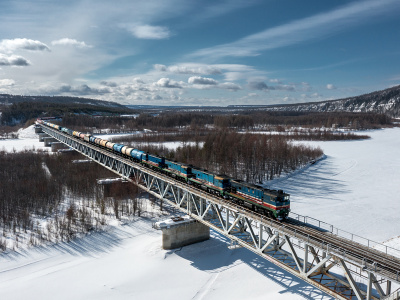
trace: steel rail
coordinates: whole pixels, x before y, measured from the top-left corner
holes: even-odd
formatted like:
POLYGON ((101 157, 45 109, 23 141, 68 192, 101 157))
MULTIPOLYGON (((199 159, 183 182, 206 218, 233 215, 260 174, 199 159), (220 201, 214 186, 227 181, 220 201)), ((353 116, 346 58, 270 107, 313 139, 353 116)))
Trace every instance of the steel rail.
MULTIPOLYGON (((336 284, 341 283, 345 289, 350 290, 350 295, 344 295, 339 288, 333 288, 335 295, 341 295, 339 299, 352 299, 356 294, 358 299, 363 299, 365 293, 368 299, 382 299, 386 296, 380 287, 376 285, 376 278, 372 273, 388 280, 399 283, 400 259, 386 255, 380 251, 368 248, 354 241, 333 234, 322 229, 318 230, 301 222, 296 222, 292 219, 285 223, 272 219, 222 198, 206 193, 205 191, 172 178, 164 174, 154 171, 113 152, 41 124, 47 133, 69 146, 68 142, 78 146, 74 149, 93 160, 100 159, 97 155, 85 153, 83 149, 90 149, 114 160, 112 164, 107 166, 106 162, 96 161, 108 169, 125 178, 159 198, 164 199, 185 213, 191 214, 190 208, 190 199, 183 197, 180 201, 186 201, 187 208, 169 199, 165 198, 168 187, 163 193, 154 192, 152 184, 146 183, 141 185, 138 178, 133 180, 115 169, 118 161, 139 171, 152 177, 174 187, 195 196, 220 206, 215 208, 219 211, 219 225, 208 222, 199 215, 192 214, 194 218, 221 233, 236 241, 250 250, 258 254, 297 276, 306 280, 331 295, 332 287, 320 284, 311 277, 312 270, 320 269, 319 274, 324 274, 333 280, 336 284), (280 248, 286 241, 289 246, 301 247, 291 243, 288 238, 295 239, 304 244, 305 256, 303 261, 299 260, 293 248, 288 253, 280 249, 284 256, 292 256, 296 265, 286 265, 275 258, 268 258, 262 250, 274 244, 262 238, 262 232, 269 228, 273 229, 275 233, 286 238, 281 245, 275 243, 275 247, 280 248), (344 263, 345 261, 362 269, 370 274, 368 292, 360 291, 355 284, 349 271, 344 263), (247 239, 242 239, 227 230, 224 226, 232 225, 231 230, 235 225, 238 219, 233 223, 229 224, 229 216, 232 212, 247 222, 249 231, 247 239), (320 265, 330 259, 329 269, 335 264, 341 265, 349 282, 343 282, 340 278, 330 275, 320 265), (314 266, 312 261, 309 272, 305 278, 308 265, 307 256, 309 246, 322 251, 313 254, 315 260, 321 257, 322 262, 314 266), (371 295, 370 285, 373 283, 381 297, 377 298, 371 295), (252 223, 259 224, 259 235, 254 238, 254 233, 257 229, 252 228, 252 223), (226 216, 220 215, 225 211, 226 216), (258 242, 260 246, 254 246, 258 242), (327 258, 323 257, 329 254, 327 258)), ((169 193, 174 192, 171 187, 169 193)), ((136 177, 136 173, 131 173, 136 177)), ((325 280, 321 276, 320 280, 325 280)))
POLYGON ((369 268, 376 271, 376 269, 380 268, 380 273, 384 274, 387 278, 398 281, 399 280, 400 260, 399 258, 385 255, 383 256, 378 250, 374 250, 366 247, 353 241, 347 240, 341 237, 335 236, 328 232, 321 232, 315 229, 305 226, 289 223, 293 225, 297 230, 302 227, 302 231, 313 236, 313 240, 319 238, 321 242, 328 243, 332 247, 336 247, 338 251, 343 253, 347 256, 353 257, 353 259, 357 259, 363 264, 365 269, 369 268))
MULTIPOLYGON (((229 200, 224 199, 208 193, 201 189, 188 184, 186 187, 190 192, 198 194, 206 194, 208 198, 213 198, 213 200, 233 209, 236 209, 247 216, 257 220, 257 216, 263 225, 272 225, 291 235, 297 235, 302 234, 307 241, 311 238, 310 242, 314 242, 315 246, 323 245, 336 246, 339 255, 344 253, 356 259, 368 259, 372 264, 378 261, 393 271, 393 274, 396 274, 396 269, 400 271, 400 258, 392 257, 390 258, 386 255, 378 250, 374 251, 354 241, 348 240, 342 237, 337 236, 324 231, 320 231, 299 222, 296 224, 295 220, 290 220, 287 222, 281 222, 251 210, 249 208, 238 205, 229 200), (345 242, 347 246, 342 246, 345 242), (392 266, 396 266, 396 268, 391 268, 392 266), (362 252, 365 254, 360 254, 362 252)), ((91 148, 104 154, 132 165, 155 176, 161 176, 166 180, 181 185, 182 182, 173 178, 144 167, 140 164, 132 161, 123 156, 111 151, 89 143, 76 137, 72 137, 66 134, 47 127, 49 129, 69 138, 73 138, 91 148)), ((331 251, 336 248, 330 248, 331 251)))

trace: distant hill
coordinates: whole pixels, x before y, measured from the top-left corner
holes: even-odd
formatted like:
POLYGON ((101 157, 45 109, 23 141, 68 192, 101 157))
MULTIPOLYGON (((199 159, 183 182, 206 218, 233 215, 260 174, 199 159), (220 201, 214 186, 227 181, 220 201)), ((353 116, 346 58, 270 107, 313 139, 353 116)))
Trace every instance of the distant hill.
POLYGON ((308 112, 365 112, 382 113, 392 117, 400 117, 400 86, 396 86, 391 88, 362 95, 348 98, 327 101, 308 103, 304 103, 288 105, 276 105, 263 108, 269 111, 285 111, 308 112))
POLYGON ((0 94, 0 125, 14 125, 20 123, 24 123, 28 121, 39 117, 58 116, 63 116, 68 114, 100 115, 117 115, 134 113, 134 111, 122 105, 113 102, 90 99, 75 97, 62 97, 56 96, 52 97, 46 96, 19 96, 0 94))
POLYGON ((124 109, 125 106, 114 102, 92 99, 76 97, 62 96, 26 96, 18 95, 0 94, 0 105, 8 103, 9 104, 25 102, 42 102, 56 104, 80 104, 97 106, 104 107, 110 107, 124 109))
POLYGON ((169 111, 192 112, 227 113, 237 113, 249 111, 259 111, 296 112, 361 112, 382 113, 392 117, 400 117, 400 86, 390 88, 358 96, 335 100, 331 100, 319 102, 311 102, 294 104, 276 105, 228 105, 227 107, 219 106, 163 106, 141 105, 129 105, 127 107, 137 110, 142 110, 164 112, 169 111))

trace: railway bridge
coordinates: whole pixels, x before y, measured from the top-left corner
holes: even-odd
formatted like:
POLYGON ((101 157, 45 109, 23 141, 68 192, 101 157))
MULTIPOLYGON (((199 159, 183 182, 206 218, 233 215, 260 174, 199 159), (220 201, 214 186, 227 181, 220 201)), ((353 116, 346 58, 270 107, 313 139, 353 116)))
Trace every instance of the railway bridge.
POLYGON ((154 171, 121 156, 42 124, 40 125, 45 133, 120 176, 214 230, 230 239, 236 244, 246 248, 286 271, 314 286, 337 299, 400 299, 400 251, 388 247, 343 231, 323 222, 291 213, 291 218, 286 222, 280 222, 236 205, 229 201, 209 194, 201 190, 154 171))

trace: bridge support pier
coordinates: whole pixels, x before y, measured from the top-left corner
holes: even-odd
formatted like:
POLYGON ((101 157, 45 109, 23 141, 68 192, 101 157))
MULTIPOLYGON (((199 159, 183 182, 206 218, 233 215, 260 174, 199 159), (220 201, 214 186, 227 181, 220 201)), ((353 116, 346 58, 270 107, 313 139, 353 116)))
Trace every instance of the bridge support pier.
POLYGON ((46 133, 42 133, 44 132, 38 134, 39 136, 39 142, 44 142, 44 138, 47 137, 51 137, 46 133))
POLYGON ((55 142, 57 142, 59 141, 52 137, 45 137, 43 138, 44 146, 47 147, 51 147, 51 144, 55 142))
POLYGON ((52 152, 56 152, 61 149, 66 149, 70 148, 63 143, 59 142, 55 142, 51 144, 51 150, 52 152))
MULTIPOLYGON (((400 283, 400 260, 387 254, 387 249, 399 254, 397 250, 381 244, 386 249, 386 253, 371 247, 364 243, 360 244, 334 232, 332 225, 328 231, 321 227, 320 220, 317 226, 307 222, 298 220, 299 227, 289 223, 285 224, 257 214, 246 209, 205 193, 195 188, 176 181, 166 176, 119 157, 50 127, 42 125, 43 131, 63 142, 80 153, 119 175, 150 194, 211 228, 216 232, 225 236, 273 263, 284 270, 337 299, 344 300, 364 300, 368 299, 381 300, 400 300, 400 292, 397 288, 400 283), (308 223, 313 231, 304 230, 308 223), (391 281, 388 287, 387 280, 391 281), (396 290, 388 295, 391 290, 396 290)), ((192 239, 195 230, 184 230, 184 225, 181 233, 179 228, 174 229, 168 222, 162 222, 165 228, 165 239, 164 248, 169 249, 178 247, 199 241, 192 239), (173 243, 180 240, 181 244, 173 243)))
POLYGON ((97 180, 98 185, 101 185, 103 188, 103 192, 104 198, 110 197, 115 198, 123 198, 128 197, 128 196, 133 194, 133 190, 134 186, 128 181, 121 178, 111 178, 107 179, 101 179, 97 180))
POLYGON ((42 127, 39 125, 35 125, 34 130, 35 128, 35 133, 43 133, 42 127))
POLYGON ((203 241, 208 240, 210 236, 210 228, 207 226, 195 220, 190 218, 175 217, 155 224, 155 227, 162 230, 162 249, 168 250, 177 248, 203 241))

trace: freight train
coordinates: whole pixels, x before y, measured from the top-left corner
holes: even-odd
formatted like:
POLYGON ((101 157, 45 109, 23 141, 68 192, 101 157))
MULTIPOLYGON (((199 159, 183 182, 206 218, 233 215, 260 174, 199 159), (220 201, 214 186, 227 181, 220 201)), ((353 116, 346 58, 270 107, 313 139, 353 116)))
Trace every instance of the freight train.
POLYGON ((164 157, 160 157, 149 153, 120 144, 111 142, 94 136, 76 131, 48 122, 42 119, 38 119, 37 122, 53 128, 76 138, 98 146, 102 148, 115 153, 129 159, 146 167, 203 190, 211 194, 230 200, 239 205, 247 207, 255 211, 276 219, 281 221, 286 219, 290 211, 290 195, 280 190, 273 190, 265 188, 259 185, 251 184, 237 179, 233 179, 225 175, 218 175, 204 169, 178 162, 169 160, 164 157))

